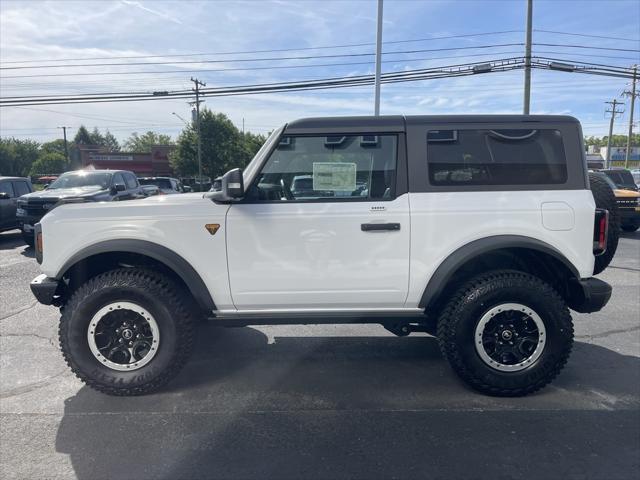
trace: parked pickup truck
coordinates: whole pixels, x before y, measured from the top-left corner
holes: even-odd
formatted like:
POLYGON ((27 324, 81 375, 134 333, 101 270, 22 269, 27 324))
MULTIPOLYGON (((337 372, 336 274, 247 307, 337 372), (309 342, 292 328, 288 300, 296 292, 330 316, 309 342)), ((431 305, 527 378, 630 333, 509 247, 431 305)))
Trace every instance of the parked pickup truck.
POLYGON ((64 205, 47 214, 36 227, 36 257, 43 273, 32 281, 31 288, 39 302, 62 307, 59 331, 62 354, 76 375, 94 389, 113 395, 137 395, 157 390, 179 371, 191 353, 198 321, 203 318, 222 326, 236 326, 291 323, 379 323, 398 336, 421 331, 437 336, 442 352, 458 375, 473 388, 490 395, 515 396, 532 393, 550 382, 567 363, 573 342, 573 326, 570 311, 595 312, 607 305, 612 287, 592 275, 607 266, 596 261, 607 248, 608 211, 597 208, 589 185, 580 124, 570 116, 525 116, 402 116, 314 118, 294 121, 274 131, 244 171, 234 169, 223 175, 219 191, 147 198, 127 205, 115 203, 64 205), (305 188, 292 188, 295 179, 305 179, 305 188))
POLYGON ((125 200, 143 198, 145 195, 136 177, 132 172, 116 170, 79 170, 62 174, 44 190, 31 193, 20 198, 17 203, 17 216, 25 242, 33 247, 34 241, 34 231, 33 226, 47 213, 52 209, 64 203, 76 203, 125 200))

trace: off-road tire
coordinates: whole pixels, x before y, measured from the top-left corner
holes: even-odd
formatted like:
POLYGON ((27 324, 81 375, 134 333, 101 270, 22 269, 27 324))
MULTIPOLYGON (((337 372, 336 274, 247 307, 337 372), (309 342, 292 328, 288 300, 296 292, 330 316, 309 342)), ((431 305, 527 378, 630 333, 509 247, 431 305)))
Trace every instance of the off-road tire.
POLYGON ((60 346, 65 360, 76 376, 90 387, 109 395, 128 396, 142 395, 158 390, 177 374, 187 361, 193 348, 194 326, 193 310, 188 306, 189 301, 182 289, 166 276, 153 270, 138 268, 123 268, 106 272, 93 277, 75 291, 63 307, 59 328, 60 346), (157 352, 149 363, 133 371, 116 371, 100 363, 91 351, 87 337, 87 330, 92 317, 100 309, 111 302, 126 302, 137 303, 153 315, 160 331, 160 340, 157 352))
POLYGON ((631 233, 637 231, 640 227, 640 225, 636 224, 624 224, 626 225, 621 225, 621 229, 626 232, 631 233))
POLYGON ((494 396, 523 396, 541 389, 557 376, 569 358, 573 342, 573 323, 568 309, 562 298, 549 284, 530 274, 511 270, 499 270, 480 275, 461 286, 442 311, 438 321, 437 335, 441 352, 461 379, 476 390, 494 396), (496 305, 510 302, 525 305, 537 312, 544 324, 546 331, 546 343, 540 356, 530 365, 519 371, 507 372, 494 369, 482 360, 475 347, 475 330, 482 316, 496 305))
POLYGON ((607 248, 604 254, 595 257, 594 276, 605 270, 612 260, 617 249, 620 233, 620 216, 618 206, 613 191, 607 182, 594 173, 589 173, 590 188, 592 192, 597 208, 607 209, 609 212, 609 220, 607 242, 607 248))

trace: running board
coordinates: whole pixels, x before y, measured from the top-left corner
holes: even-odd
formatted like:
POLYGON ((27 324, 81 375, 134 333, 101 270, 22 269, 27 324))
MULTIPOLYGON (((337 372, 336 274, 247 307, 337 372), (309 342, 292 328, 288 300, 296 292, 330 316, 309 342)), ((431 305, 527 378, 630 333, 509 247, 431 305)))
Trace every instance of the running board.
POLYGON ((312 311, 305 312, 301 311, 233 312, 215 312, 207 319, 217 324, 223 326, 277 325, 310 324, 403 324, 417 323, 421 324, 427 322, 427 317, 422 309, 413 309, 405 311, 312 311))

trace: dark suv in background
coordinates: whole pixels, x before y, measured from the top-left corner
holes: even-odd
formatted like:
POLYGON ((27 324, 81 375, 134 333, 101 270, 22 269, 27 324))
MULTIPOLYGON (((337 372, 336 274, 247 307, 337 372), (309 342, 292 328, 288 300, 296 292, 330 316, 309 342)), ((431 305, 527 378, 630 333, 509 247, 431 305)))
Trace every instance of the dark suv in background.
POLYGON ((25 242, 33 247, 34 241, 34 225, 49 211, 60 204, 69 203, 130 200, 146 197, 135 175, 131 171, 115 170, 79 170, 62 174, 42 191, 31 193, 20 198, 17 203, 17 218, 22 231, 25 242))
POLYGON ((159 190, 158 194, 171 194, 184 193, 191 190, 190 187, 184 187, 178 179, 170 177, 141 177, 137 179, 143 187, 152 185, 157 186, 159 190))
POLYGON ((22 177, 0 177, 0 232, 19 228, 19 223, 16 217, 17 201, 20 196, 30 193, 33 189, 30 179, 22 177))
POLYGON ((601 170, 606 176, 610 178, 617 188, 627 190, 638 191, 638 187, 632 174, 629 170, 621 168, 610 168, 601 170))

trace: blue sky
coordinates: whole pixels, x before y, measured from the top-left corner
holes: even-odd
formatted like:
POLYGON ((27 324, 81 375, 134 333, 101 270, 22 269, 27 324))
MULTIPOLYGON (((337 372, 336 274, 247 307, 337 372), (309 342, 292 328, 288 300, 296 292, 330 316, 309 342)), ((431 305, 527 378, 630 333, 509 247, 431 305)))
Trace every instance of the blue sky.
MULTIPOLYGON (((19 62, 106 57, 250 51, 289 48, 307 48, 369 43, 375 42, 376 0, 348 1, 145 1, 141 0, 49 2, 1 0, 0 5, 0 59, 3 67, 30 65, 19 62)), ((331 55, 375 52, 373 44, 358 47, 330 48, 292 52, 187 56, 188 60, 216 60, 224 62, 138 66, 73 67, 0 71, 1 96, 190 89, 189 76, 197 76, 210 86, 249 84, 373 73, 373 57, 358 57, 246 62, 230 62, 241 59, 287 56, 331 55), (295 68, 241 70, 255 66, 295 68), (354 63, 358 65, 316 66, 328 63, 354 63), (94 73, 98 75, 42 76, 60 74, 94 73), (25 79, 7 76, 36 75, 25 79), (133 71, 145 71, 137 75, 124 74, 133 71)), ((383 52, 468 47, 524 42, 526 0, 482 0, 418 1, 385 0, 383 41, 424 40, 384 45, 383 52), (512 32, 444 39, 433 38, 505 31, 512 32)), ((172 112, 188 120, 190 108, 182 99, 147 102, 43 106, 24 108, 13 107, 0 109, 0 135, 46 141, 60 137, 59 125, 77 128, 80 124, 109 130, 122 140, 134 131, 154 130, 176 136, 184 125, 172 112)), ((382 86, 381 114, 521 113, 523 72, 517 71, 382 86)), ((588 38, 536 31, 533 42, 640 50, 640 1, 534 0, 534 29, 604 36, 610 38, 588 38)), ((306 116, 371 114, 373 109, 373 86, 344 89, 207 99, 206 107, 226 113, 238 127, 245 118, 246 130, 264 133, 289 120, 306 116)), ((572 114, 581 120, 586 134, 605 135, 608 127, 604 102, 620 95, 628 80, 550 71, 533 70, 532 113, 572 114)), ((519 56, 523 46, 508 46, 495 48, 386 55, 382 71, 396 71, 519 56)), ((640 53, 535 45, 533 54, 622 66, 640 63, 640 53)), ((176 61, 178 57, 111 61, 125 62, 176 61)), ((617 122, 615 133, 626 133, 627 112, 617 122)))

